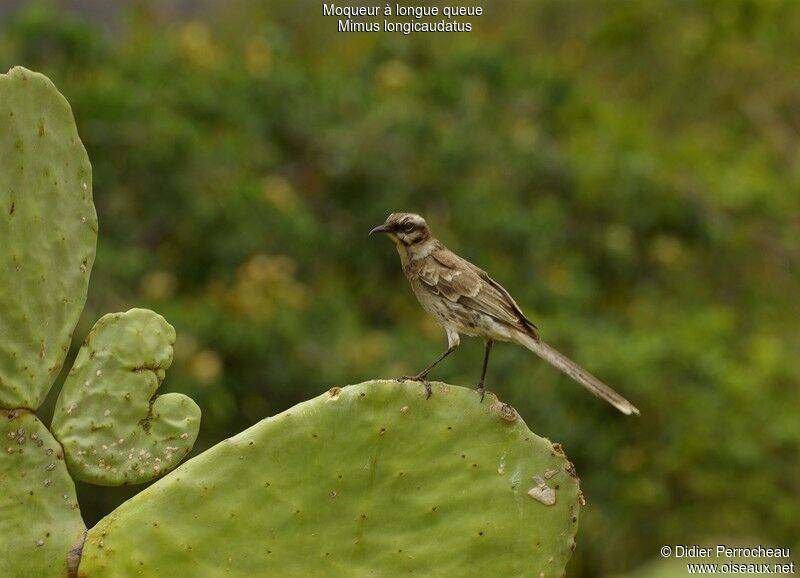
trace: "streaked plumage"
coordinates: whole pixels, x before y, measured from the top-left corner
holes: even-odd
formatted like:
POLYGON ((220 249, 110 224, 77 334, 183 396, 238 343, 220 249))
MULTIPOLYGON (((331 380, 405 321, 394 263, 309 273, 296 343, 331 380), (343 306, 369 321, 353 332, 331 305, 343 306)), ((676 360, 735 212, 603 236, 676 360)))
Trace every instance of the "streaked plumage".
POLYGON ((396 245, 404 271, 418 300, 446 331, 449 349, 419 374, 410 378, 424 382, 428 396, 431 390, 426 378, 431 369, 454 350, 460 343, 459 334, 482 337, 486 345, 482 375, 478 387, 482 400, 485 374, 493 341, 510 341, 528 348, 598 396, 616 407, 625 414, 640 413, 633 405, 608 386, 556 350, 541 341, 537 328, 524 314, 508 292, 484 271, 449 250, 431 234, 426 222, 421 216, 410 213, 392 213, 383 224, 369 233, 386 233, 396 245))

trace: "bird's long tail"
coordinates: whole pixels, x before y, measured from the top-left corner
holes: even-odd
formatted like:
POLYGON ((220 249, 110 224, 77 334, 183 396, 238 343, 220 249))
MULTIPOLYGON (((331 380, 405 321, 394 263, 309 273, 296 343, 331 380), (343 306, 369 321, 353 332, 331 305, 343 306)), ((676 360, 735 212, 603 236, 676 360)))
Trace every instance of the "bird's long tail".
POLYGON ((518 333, 515 337, 516 341, 527 348, 583 386, 596 396, 608 402, 626 415, 640 414, 639 410, 627 400, 610 387, 568 358, 542 341, 538 341, 529 335, 518 333))

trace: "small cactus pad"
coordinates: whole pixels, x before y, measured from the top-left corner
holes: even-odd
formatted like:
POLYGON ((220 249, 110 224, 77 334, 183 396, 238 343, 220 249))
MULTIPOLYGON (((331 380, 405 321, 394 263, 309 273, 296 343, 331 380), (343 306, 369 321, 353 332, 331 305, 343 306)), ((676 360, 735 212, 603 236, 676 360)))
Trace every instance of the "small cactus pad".
POLYGON ((20 578, 66 576, 70 567, 74 570, 77 564, 85 529, 78 507, 74 485, 65 465, 61 447, 35 415, 26 410, 0 410, 0 528, 0 543, 2 547, 0 558, 0 575, 4 578, 20 578))
POLYGON ((87 154, 79 138, 70 106, 46 76, 17 67, 0 77, 0 336, 0 407, 36 409, 44 399, 66 356, 73 331, 84 305, 90 273, 94 259, 97 234, 97 218, 92 200, 91 169, 87 154))
POLYGON ((89 531, 78 575, 84 578, 120 577, 219 576, 238 578, 256 576, 350 578, 381 576, 500 577, 561 577, 573 549, 581 496, 574 470, 558 445, 532 434, 513 409, 489 394, 483 404, 473 390, 437 383, 429 401, 418 383, 375 381, 333 390, 263 421, 190 460, 118 508, 89 531))
POLYGON ((70 472, 76 479, 101 485, 116 485, 140 483, 159 477, 174 468, 191 449, 198 433, 201 411, 188 396, 176 393, 155 396, 172 361, 175 330, 159 314, 143 309, 133 309, 127 312, 105 315, 96 323, 79 352, 58 399, 52 425, 53 434, 63 444, 70 472))

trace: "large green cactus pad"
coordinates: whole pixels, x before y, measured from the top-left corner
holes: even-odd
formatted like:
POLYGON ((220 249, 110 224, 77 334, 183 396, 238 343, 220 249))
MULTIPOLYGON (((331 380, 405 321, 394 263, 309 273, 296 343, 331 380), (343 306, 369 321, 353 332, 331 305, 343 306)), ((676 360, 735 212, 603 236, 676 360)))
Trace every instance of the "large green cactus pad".
POLYGON ((63 460, 62 449, 43 424, 28 410, 0 410, 0 519, 0 543, 2 547, 0 558, 0 575, 4 578, 21 578, 67 576, 69 566, 76 567, 85 529, 78 507, 74 486, 63 460))
POLYGON ((119 485, 145 482, 160 476, 174 468, 191 449, 199 429, 200 409, 189 397, 176 393, 155 396, 172 361, 175 330, 159 314, 143 309, 133 309, 125 313, 107 314, 96 323, 79 352, 58 399, 52 425, 53 434, 63 444, 70 472, 77 479, 101 485, 119 485))
POLYGON ((41 403, 64 361, 75 325, 84 306, 91 267, 94 261, 97 231, 97 219, 92 199, 90 162, 78 135, 69 105, 50 81, 42 75, 17 67, 0 77, 0 336, 0 407, 36 409, 41 403))
POLYGON ((536 577, 561 576, 573 548, 581 494, 572 467, 558 446, 531 433, 513 409, 488 395, 482 405, 473 390, 434 383, 434 396, 428 401, 418 384, 377 381, 333 390, 262 422, 190 460, 107 516, 88 533, 79 572, 82 578, 192 576, 240 578, 317 576, 350 578, 383 576, 536 577))

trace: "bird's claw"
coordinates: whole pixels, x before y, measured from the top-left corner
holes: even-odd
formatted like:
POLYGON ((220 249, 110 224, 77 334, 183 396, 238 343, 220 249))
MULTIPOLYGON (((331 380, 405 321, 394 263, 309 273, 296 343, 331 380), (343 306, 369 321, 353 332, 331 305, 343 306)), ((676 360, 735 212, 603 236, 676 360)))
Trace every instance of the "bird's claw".
POLYGON ((397 381, 416 381, 423 382, 427 381, 427 373, 421 373, 416 375, 412 376, 405 375, 398 378, 397 377, 397 381))
POLYGON ((427 379, 427 374, 423 373, 413 376, 402 376, 396 379, 400 382, 409 381, 413 381, 422 382, 425 388, 426 395, 426 399, 430 398, 432 394, 432 388, 430 383, 427 379))

